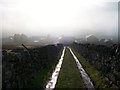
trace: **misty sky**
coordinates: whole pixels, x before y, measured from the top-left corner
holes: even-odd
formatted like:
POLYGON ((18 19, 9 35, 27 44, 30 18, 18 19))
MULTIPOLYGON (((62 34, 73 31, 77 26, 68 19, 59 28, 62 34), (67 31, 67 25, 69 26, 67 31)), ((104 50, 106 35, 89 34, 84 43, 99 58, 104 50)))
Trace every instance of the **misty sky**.
POLYGON ((65 35, 70 35, 72 36, 81 34, 86 33, 90 33, 92 34, 94 32, 103 33, 107 35, 117 35, 118 31, 118 3, 116 3, 120 0, 0 0, 0 27, 2 30, 2 32, 3 36, 8 35, 12 35, 15 33, 23 33, 29 35, 41 35, 50 34, 54 36, 65 35))

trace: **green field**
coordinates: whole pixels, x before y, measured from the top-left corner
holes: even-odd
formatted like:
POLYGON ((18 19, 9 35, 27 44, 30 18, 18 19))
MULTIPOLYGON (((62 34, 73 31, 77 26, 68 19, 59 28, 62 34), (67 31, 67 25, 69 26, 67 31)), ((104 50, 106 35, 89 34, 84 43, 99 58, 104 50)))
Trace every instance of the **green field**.
POLYGON ((63 88, 82 88, 80 89, 84 88, 84 84, 81 76, 78 69, 74 59, 68 48, 66 48, 65 54, 63 62, 62 67, 59 74, 58 79, 56 86, 56 89, 63 88))

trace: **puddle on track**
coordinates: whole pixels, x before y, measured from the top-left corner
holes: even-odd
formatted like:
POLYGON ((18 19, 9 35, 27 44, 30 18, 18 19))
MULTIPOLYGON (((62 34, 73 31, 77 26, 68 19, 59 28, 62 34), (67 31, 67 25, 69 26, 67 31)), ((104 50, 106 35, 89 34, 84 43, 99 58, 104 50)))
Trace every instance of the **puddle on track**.
POLYGON ((52 76, 48 82, 46 86, 45 90, 50 90, 54 89, 56 84, 57 80, 61 67, 64 57, 66 47, 65 46, 62 52, 61 58, 59 60, 58 64, 57 64, 55 69, 53 73, 52 72, 52 76))
POLYGON ((87 89, 91 89, 94 90, 94 88, 93 84, 90 79, 86 72, 85 71, 82 67, 82 66, 77 58, 71 49, 71 48, 68 47, 76 62, 78 68, 80 72, 82 77, 87 89))

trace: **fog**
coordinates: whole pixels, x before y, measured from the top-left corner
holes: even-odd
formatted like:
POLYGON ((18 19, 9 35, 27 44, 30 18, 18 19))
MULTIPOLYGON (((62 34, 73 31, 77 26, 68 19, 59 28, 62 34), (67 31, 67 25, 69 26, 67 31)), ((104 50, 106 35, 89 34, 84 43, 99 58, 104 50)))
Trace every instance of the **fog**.
POLYGON ((15 34, 16 33, 23 33, 29 36, 35 36, 33 35, 41 36, 49 34, 52 36, 54 36, 58 37, 62 35, 67 36, 71 36, 78 37, 90 34, 93 34, 101 36, 101 37, 106 36, 113 38, 117 38, 118 32, 118 0, 0 0, 0 29, 2 29, 2 35, 3 37, 15 34))

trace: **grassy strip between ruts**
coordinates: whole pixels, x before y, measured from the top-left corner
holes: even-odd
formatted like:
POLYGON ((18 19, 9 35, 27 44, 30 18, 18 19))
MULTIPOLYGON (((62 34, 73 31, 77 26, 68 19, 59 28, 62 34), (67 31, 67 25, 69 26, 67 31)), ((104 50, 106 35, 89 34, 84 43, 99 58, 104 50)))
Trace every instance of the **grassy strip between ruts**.
MULTIPOLYGON (((53 64, 51 63, 47 65, 47 68, 46 68, 37 74, 35 78, 32 82, 33 82, 33 84, 32 88, 39 89, 45 89, 45 85, 46 85, 48 81, 51 76, 52 73, 56 66, 56 64, 53 64)), ((61 51, 59 53, 57 57, 57 61, 58 61, 62 53, 63 49, 61 49, 61 51)), ((56 56, 55 55, 55 57, 56 57, 56 56)))
POLYGON ((90 63, 86 61, 85 58, 80 55, 80 53, 79 53, 75 50, 72 48, 72 50, 79 60, 86 72, 88 74, 92 81, 96 89, 103 89, 103 88, 107 89, 111 89, 112 90, 113 88, 114 87, 110 86, 109 81, 97 70, 92 66, 89 64, 90 63))
POLYGON ((81 76, 78 69, 74 59, 68 48, 66 48, 65 54, 62 66, 59 74, 58 79, 56 86, 55 90, 56 89, 62 89, 60 88, 69 89, 71 88, 74 89, 80 88, 79 89, 81 88, 82 90, 84 88, 84 84, 81 76))

